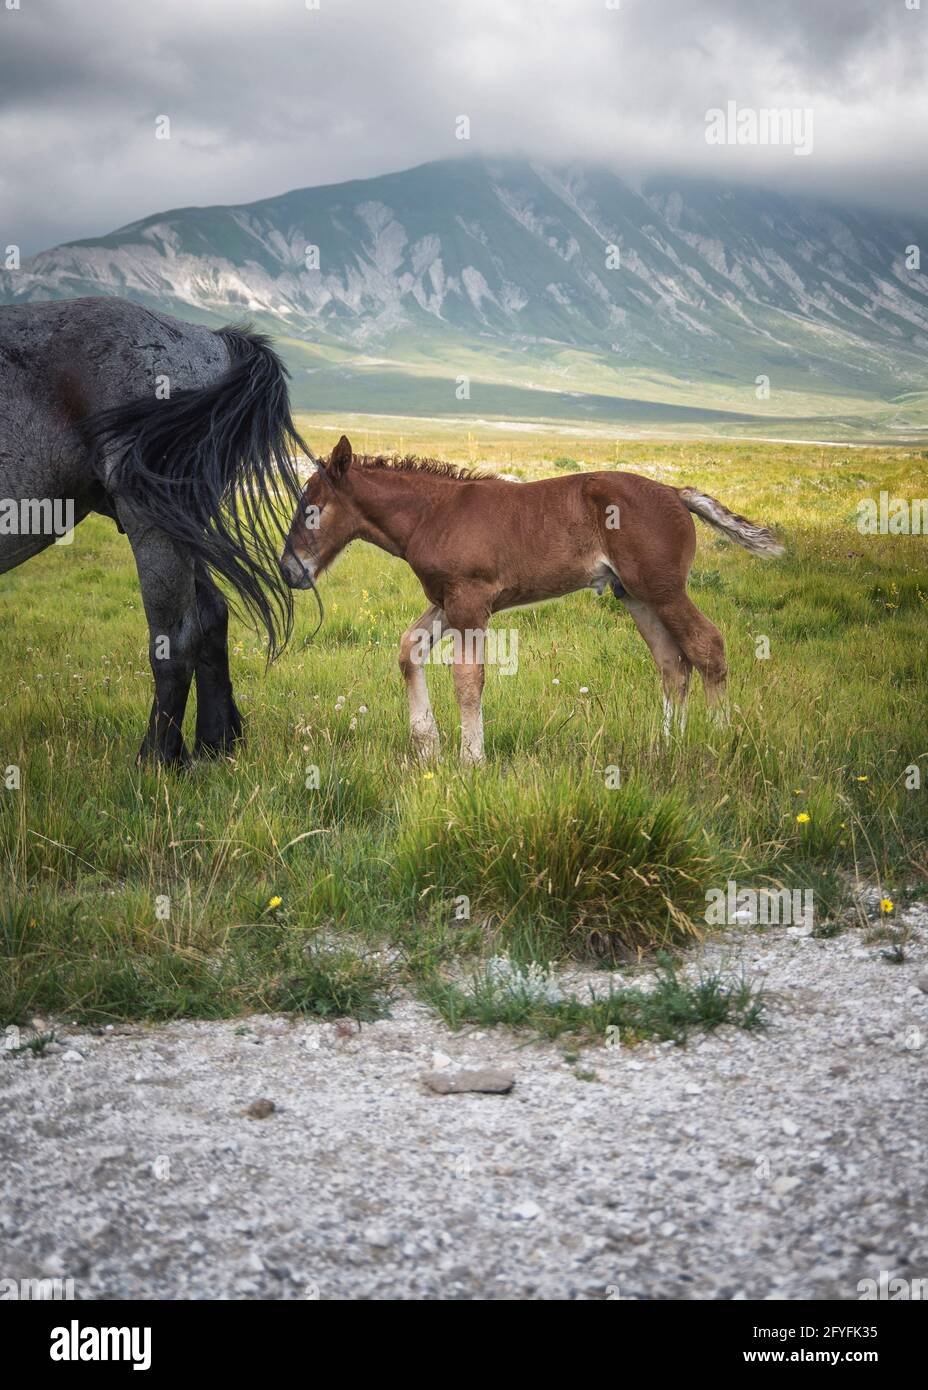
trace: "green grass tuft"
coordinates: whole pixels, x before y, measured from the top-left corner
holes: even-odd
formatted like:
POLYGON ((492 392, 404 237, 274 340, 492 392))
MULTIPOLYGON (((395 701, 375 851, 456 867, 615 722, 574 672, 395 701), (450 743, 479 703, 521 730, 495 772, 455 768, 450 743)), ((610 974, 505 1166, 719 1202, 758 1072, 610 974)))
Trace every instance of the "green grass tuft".
POLYGON ((532 953, 598 955, 611 959, 698 934, 687 912, 703 913, 706 887, 720 873, 720 858, 702 834, 696 814, 675 791, 657 794, 638 781, 612 790, 594 774, 557 771, 547 777, 534 768, 529 775, 488 771, 448 781, 434 793, 431 783, 406 799, 393 856, 395 889, 410 900, 469 898, 471 916, 495 918, 508 945, 520 937, 530 941, 532 953))
POLYGON ((300 966, 286 975, 272 992, 269 1001, 273 1007, 286 1012, 297 1012, 322 1018, 345 1017, 361 1022, 372 1021, 387 1016, 390 981, 383 967, 371 960, 362 958, 346 950, 313 949, 307 953, 300 966))
POLYGON ((650 1039, 684 1044, 694 1032, 709 1032, 725 1024, 752 1031, 762 1027, 765 1002, 763 991, 742 978, 729 980, 718 971, 705 972, 695 982, 680 978, 671 959, 664 955, 652 988, 614 988, 602 996, 591 990, 588 1002, 573 995, 554 997, 532 987, 501 989, 493 968, 483 968, 474 975, 469 991, 445 980, 434 980, 423 987, 423 996, 454 1030, 469 1024, 490 1027, 502 1024, 515 1029, 527 1029, 552 1040, 568 1033, 586 1042, 598 1042, 607 1046, 621 1042, 631 1044, 650 1039))

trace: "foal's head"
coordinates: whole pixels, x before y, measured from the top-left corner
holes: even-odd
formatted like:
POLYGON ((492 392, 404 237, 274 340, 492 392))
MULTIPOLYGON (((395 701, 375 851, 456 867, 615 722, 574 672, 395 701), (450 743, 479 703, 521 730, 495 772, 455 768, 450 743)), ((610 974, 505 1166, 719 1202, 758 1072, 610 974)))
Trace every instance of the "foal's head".
POLYGON ((351 443, 342 435, 327 463, 321 463, 308 481, 294 516, 280 560, 283 577, 292 588, 309 589, 314 579, 326 569, 349 542, 360 534, 363 521, 346 480, 353 456, 351 443))

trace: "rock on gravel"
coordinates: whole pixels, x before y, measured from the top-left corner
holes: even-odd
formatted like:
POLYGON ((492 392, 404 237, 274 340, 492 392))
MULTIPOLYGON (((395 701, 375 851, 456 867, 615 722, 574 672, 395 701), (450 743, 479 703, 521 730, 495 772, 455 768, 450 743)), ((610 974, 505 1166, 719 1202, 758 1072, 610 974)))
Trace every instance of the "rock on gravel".
POLYGON ((469 1092, 506 1094, 511 1091, 515 1082, 515 1074, 505 1071, 485 1068, 480 1070, 437 1071, 423 1074, 421 1080, 431 1091, 441 1094, 449 1094, 469 1092))
POLYGON ((516 1219, 522 1221, 528 1221, 533 1220, 540 1216, 542 1211, 541 1207, 534 1201, 528 1200, 518 1204, 512 1208, 512 1216, 516 1219))
POLYGON ((924 1137, 928 1123, 928 997, 915 984, 928 970, 924 941, 914 935, 902 965, 856 956, 858 932, 817 940, 769 928, 732 933, 708 943, 687 969, 721 967, 767 984, 769 1029, 752 1035, 727 1026, 684 1048, 663 1044, 593 1047, 581 1059, 595 1081, 579 1079, 575 1043, 531 1041, 500 1028, 453 1033, 415 1000, 399 1000, 392 1016, 343 1039, 329 1023, 275 1017, 130 1026, 96 1034, 53 1021, 58 1037, 85 1058, 79 1067, 54 1050, 0 1057, 0 1268, 5 1278, 37 1278, 49 1267, 74 1280, 76 1298, 447 1299, 859 1299, 862 1279, 928 1278, 928 1209, 924 1196, 924 1137), (419 1083, 437 1051, 449 1057, 452 1071, 506 1070, 519 1078, 506 1100, 465 1092, 444 1103, 419 1083), (250 1123, 242 1115, 257 1097, 275 1101, 273 1121, 250 1123))
POLYGON ((275 1104, 272 1100, 265 1098, 261 1098, 252 1102, 248 1107, 246 1113, 250 1118, 259 1119, 265 1119, 275 1112, 276 1108, 275 1104))

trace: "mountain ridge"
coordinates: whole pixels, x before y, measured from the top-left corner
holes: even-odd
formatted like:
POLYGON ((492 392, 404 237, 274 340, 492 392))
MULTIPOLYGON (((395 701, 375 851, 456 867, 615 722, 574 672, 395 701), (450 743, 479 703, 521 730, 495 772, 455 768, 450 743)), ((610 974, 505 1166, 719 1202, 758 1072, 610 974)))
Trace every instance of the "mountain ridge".
POLYGON ((553 389, 573 411, 570 396, 640 397, 653 377, 658 395, 681 402, 700 390, 717 410, 771 417, 771 400, 782 418, 859 411, 910 416, 914 428, 921 424, 928 343, 928 282, 906 263, 909 246, 928 247, 928 220, 841 207, 831 202, 666 175, 641 180, 637 189, 607 168, 472 155, 345 183, 299 188, 251 203, 180 208, 152 214, 104 235, 63 243, 0 275, 0 303, 83 294, 124 294, 156 308, 213 323, 246 314, 280 337, 297 376, 297 397, 323 409, 341 402, 337 372, 372 373, 399 409, 418 392, 414 379, 511 381, 522 390, 553 389))

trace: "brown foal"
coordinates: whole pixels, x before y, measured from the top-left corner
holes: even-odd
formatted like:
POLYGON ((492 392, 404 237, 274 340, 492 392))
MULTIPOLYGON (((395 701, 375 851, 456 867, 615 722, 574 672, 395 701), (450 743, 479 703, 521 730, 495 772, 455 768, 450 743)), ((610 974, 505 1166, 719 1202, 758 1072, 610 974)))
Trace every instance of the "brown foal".
POLYGON ((629 610, 661 673, 664 695, 664 732, 669 733, 673 709, 683 710, 693 666, 701 673, 709 705, 718 706, 724 697, 727 669, 722 636, 686 595, 686 584, 697 543, 692 511, 750 551, 764 556, 783 553, 772 534, 692 488, 676 488, 626 472, 592 472, 520 484, 430 461, 356 457, 343 435, 326 464, 321 464, 305 488, 279 563, 289 585, 307 589, 353 539, 363 539, 406 561, 420 580, 430 606, 402 637, 399 663, 407 686, 413 743, 423 759, 437 756, 439 737, 422 668, 432 645, 448 632, 455 633, 453 676, 461 717, 461 757, 467 764, 483 761, 482 695, 484 683, 483 638, 492 613, 590 588, 601 594, 608 585, 629 610))

